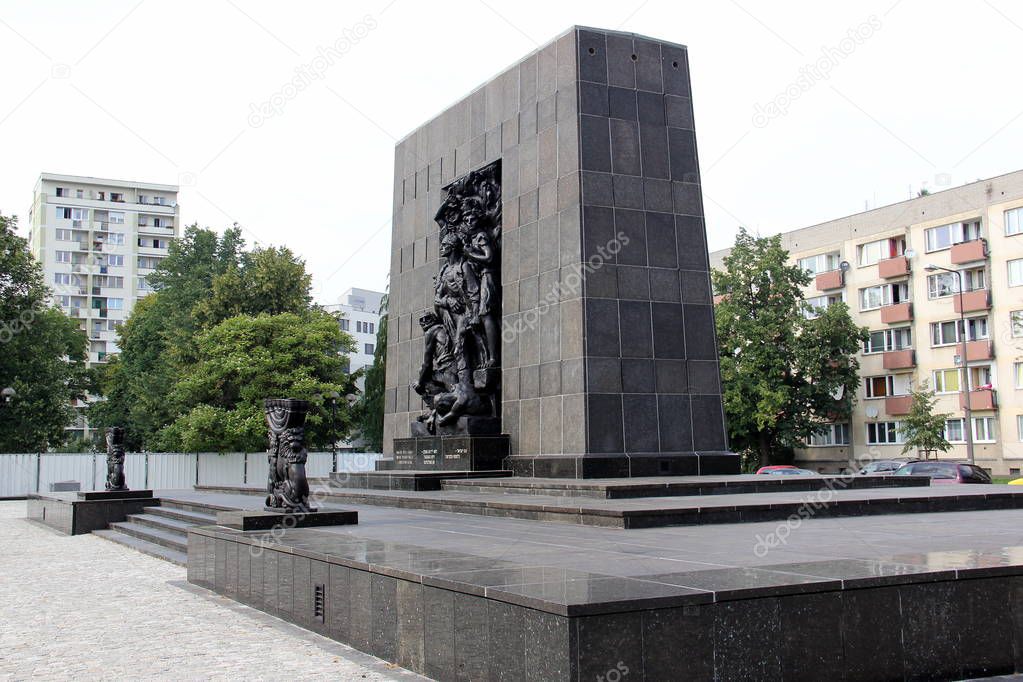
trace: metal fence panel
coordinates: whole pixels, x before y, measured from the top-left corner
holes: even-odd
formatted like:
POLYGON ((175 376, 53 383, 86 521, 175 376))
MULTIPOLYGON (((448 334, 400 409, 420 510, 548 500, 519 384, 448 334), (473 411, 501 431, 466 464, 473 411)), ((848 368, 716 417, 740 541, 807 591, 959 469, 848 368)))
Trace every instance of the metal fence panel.
MULTIPOLYGON (((127 453, 125 460, 126 483, 130 489, 191 489, 195 484, 263 487, 268 477, 268 464, 266 452, 252 453, 127 453)), ((22 496, 34 492, 49 492, 49 484, 61 481, 77 481, 82 490, 103 490, 106 478, 106 455, 102 453, 30 453, 0 454, 0 497, 22 496)), ((359 453, 337 452, 337 470, 341 472, 373 471, 376 461, 384 456, 380 453, 359 453)), ((333 457, 330 452, 309 453, 307 472, 308 477, 327 477, 332 469, 333 457)))
POLYGON ((14 453, 0 455, 0 497, 22 497, 31 492, 35 492, 36 480, 37 455, 33 453, 14 453))

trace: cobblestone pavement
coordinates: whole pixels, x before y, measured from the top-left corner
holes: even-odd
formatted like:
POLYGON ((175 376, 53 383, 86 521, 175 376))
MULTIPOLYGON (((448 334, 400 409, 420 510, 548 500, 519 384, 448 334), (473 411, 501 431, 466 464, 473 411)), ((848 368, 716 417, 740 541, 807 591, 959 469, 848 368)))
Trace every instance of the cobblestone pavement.
POLYGON ((68 537, 25 519, 25 502, 0 502, 0 679, 248 679, 423 680, 418 676, 316 634, 187 584, 185 569, 91 535, 68 537))

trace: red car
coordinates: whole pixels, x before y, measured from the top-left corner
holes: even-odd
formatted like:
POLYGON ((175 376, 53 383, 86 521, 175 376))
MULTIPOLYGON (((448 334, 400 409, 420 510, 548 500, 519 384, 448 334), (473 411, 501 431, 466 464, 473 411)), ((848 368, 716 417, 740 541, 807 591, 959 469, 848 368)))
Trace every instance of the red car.
POLYGON ((935 461, 920 461, 908 463, 895 471, 893 475, 922 475, 930 477, 932 485, 949 484, 991 484, 992 480, 987 472, 976 465, 949 461, 935 461))
POLYGON ((761 467, 756 471, 756 474, 768 474, 778 470, 787 469, 796 469, 797 467, 790 465, 770 465, 761 467))

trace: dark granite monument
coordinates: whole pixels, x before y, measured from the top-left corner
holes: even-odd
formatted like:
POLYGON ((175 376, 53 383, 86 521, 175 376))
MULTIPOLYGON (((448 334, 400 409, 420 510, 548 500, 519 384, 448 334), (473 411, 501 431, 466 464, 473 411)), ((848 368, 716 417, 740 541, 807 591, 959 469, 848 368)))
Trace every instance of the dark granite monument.
POLYGON ((522 60, 401 140, 396 147, 384 449, 393 456, 389 469, 452 470, 512 469, 517 475, 572 478, 738 473, 738 458, 727 451, 715 338, 708 261, 686 49, 682 46, 632 35, 575 29, 522 60))
POLYGON ((305 466, 308 454, 304 444, 304 426, 309 407, 309 401, 290 399, 265 399, 265 414, 269 432, 267 495, 265 505, 267 511, 294 513, 316 511, 308 505, 309 489, 305 466))
POLYGON ((125 453, 124 444, 125 430, 121 427, 111 427, 106 430, 107 462, 107 477, 104 488, 108 491, 128 491, 125 480, 124 467, 125 453))

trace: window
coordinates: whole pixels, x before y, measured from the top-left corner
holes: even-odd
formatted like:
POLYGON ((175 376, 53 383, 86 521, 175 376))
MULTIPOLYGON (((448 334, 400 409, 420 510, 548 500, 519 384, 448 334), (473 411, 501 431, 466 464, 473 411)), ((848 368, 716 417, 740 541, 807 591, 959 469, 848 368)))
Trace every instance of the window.
POLYGON ((1007 261, 1008 277, 1008 286, 1014 287, 1023 285, 1023 258, 1007 261))
POLYGON ((933 372, 933 385, 935 393, 955 393, 960 391, 960 369, 944 369, 942 370, 937 370, 933 372))
POLYGON ((112 245, 123 245, 125 242, 125 234, 118 232, 111 232, 107 234, 106 243, 112 245))
POLYGON ((896 444, 901 443, 902 438, 899 430, 900 422, 877 422, 867 424, 867 444, 896 444))
POLYGON ((840 260, 841 256, 840 252, 829 252, 799 259, 798 264, 800 268, 812 275, 833 271, 839 268, 840 260))
POLYGON ((1023 234, 1023 206, 1005 211, 1004 216, 1005 234, 1008 236, 1023 234))
POLYGON ((371 334, 375 333, 375 323, 370 322, 368 325, 369 329, 369 333, 371 334))
POLYGON ((867 340, 864 345, 864 354, 878 353, 883 352, 908 349, 912 347, 912 335, 910 327, 902 327, 870 332, 867 340))
POLYGON ((154 217, 153 222, 154 227, 163 227, 161 218, 157 217, 154 217))
POLYGON ((1018 437, 1021 442, 1023 442, 1023 415, 1017 415, 1017 425, 1018 437))
POLYGON ((118 310, 123 309, 123 304, 124 302, 122 298, 107 298, 107 308, 109 309, 118 310))
POLYGON ((144 291, 148 292, 153 290, 148 281, 146 277, 137 277, 137 283, 136 288, 140 291, 144 291))
POLYGON ((144 204, 148 203, 148 199, 146 195, 139 194, 138 197, 138 203, 140 204, 144 204))
POLYGON ((894 395, 894 376, 890 375, 882 375, 884 376, 865 377, 865 398, 879 398, 894 395))
POLYGON ((996 442, 996 430, 994 417, 977 417, 973 419, 973 433, 975 442, 996 442))
POLYGON ((72 256, 71 252, 67 251, 55 251, 56 262, 61 263, 70 263, 72 260, 72 256))
POLYGON ((106 265, 114 267, 119 267, 124 265, 124 255, 108 254, 106 257, 106 265))
POLYGON ((364 346, 364 350, 365 354, 369 355, 373 355, 374 351, 374 344, 365 344, 364 346))
POLYGON ((54 273, 54 283, 58 285, 76 286, 80 286, 80 280, 78 276, 68 273, 54 273))
POLYGON ((340 324, 341 331, 350 331, 350 320, 343 318, 339 320, 340 324))
POLYGON ((1018 311, 1011 311, 1010 316, 1011 333, 1014 338, 1023 337, 1023 310, 1018 311))
POLYGON ((1013 364, 1013 368, 1014 384, 1016 389, 1023 389, 1023 362, 1016 362, 1013 364))
POLYGON ((909 293, 908 282, 893 284, 887 284, 860 289, 860 310, 872 310, 885 306, 898 304, 909 300, 909 293))
POLYGON ((981 238, 981 220, 975 220, 949 224, 925 230, 926 251, 931 252, 950 248, 952 245, 981 238))
POLYGON ((963 427, 963 421, 962 417, 957 419, 949 419, 945 421, 944 438, 951 443, 956 443, 965 442, 965 437, 963 427))
POLYGON ((991 369, 990 365, 984 365, 968 368, 968 374, 970 382, 969 386, 974 390, 993 389, 991 369))
POLYGON ((819 316, 820 312, 835 303, 844 302, 844 292, 840 294, 823 295, 806 299, 803 314, 806 319, 814 319, 819 316))
POLYGON ((84 198, 84 191, 81 189, 76 189, 75 193, 77 198, 81 199, 84 198))
POLYGON ((945 272, 940 273, 928 276, 927 280, 928 284, 928 297, 932 299, 949 296, 958 293, 957 287, 958 283, 957 278, 954 274, 945 272))
MULTIPOLYGON (((961 325, 959 321, 947 321, 943 322, 931 323, 931 340, 932 346, 945 346, 958 343, 962 340, 959 332, 961 325)), ((971 341, 988 339, 990 334, 988 320, 986 316, 966 319, 966 340, 971 341)))
POLYGON ((65 188, 60 187, 56 187, 56 196, 59 197, 63 197, 67 196, 65 188))
POLYGON ((821 433, 812 434, 809 440, 808 446, 813 447, 822 447, 847 445, 850 443, 849 436, 849 424, 845 423, 836 423, 826 425, 825 430, 821 433))
POLYGON ((361 321, 357 321, 356 324, 356 330, 359 334, 363 332, 363 322, 361 321))
POLYGON ((62 295, 58 297, 59 301, 59 305, 63 308, 71 308, 71 296, 62 295))
POLYGON ((69 229, 56 229, 56 239, 59 241, 75 241, 75 239, 73 231, 69 229))
POLYGON ((125 221, 125 213, 117 211, 111 211, 108 215, 108 222, 112 224, 123 224, 125 221))
POLYGON ((61 207, 57 206, 59 207, 55 207, 55 217, 58 219, 71 219, 71 207, 61 207))
POLYGON ((857 262, 859 266, 866 266, 875 264, 884 259, 893 258, 904 254, 906 249, 906 242, 905 238, 899 237, 879 240, 863 244, 857 246, 857 262))
POLYGON ((110 195, 110 201, 115 202, 124 202, 124 197, 123 193, 119 193, 111 192, 110 195))

